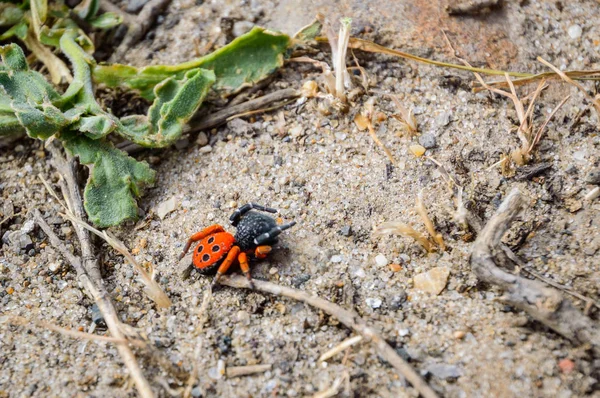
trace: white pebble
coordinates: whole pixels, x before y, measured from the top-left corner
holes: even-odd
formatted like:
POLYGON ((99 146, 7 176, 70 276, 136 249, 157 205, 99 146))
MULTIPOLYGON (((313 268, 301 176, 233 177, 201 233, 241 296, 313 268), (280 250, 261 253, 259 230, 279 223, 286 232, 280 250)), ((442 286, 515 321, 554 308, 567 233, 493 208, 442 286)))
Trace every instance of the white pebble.
POLYGON ((377 265, 381 267, 385 267, 389 262, 387 258, 382 254, 380 254, 376 256, 375 260, 377 265))
POLYGON ((376 309, 380 307, 382 303, 382 300, 378 298, 368 298, 365 300, 367 305, 374 309, 376 309))
POLYGON ((366 275, 364 269, 360 268, 358 268, 354 273, 355 276, 360 278, 364 278, 366 275))
POLYGON ((581 37, 582 33, 582 28, 578 25, 577 24, 570 26, 568 29, 568 35, 573 39, 577 39, 581 37))
POLYGON ((409 329, 399 329, 398 331, 398 335, 401 337, 405 337, 406 336, 410 333, 409 329))
POLYGON ((338 255, 335 255, 331 257, 330 260, 332 263, 338 263, 342 262, 343 259, 342 256, 338 255))

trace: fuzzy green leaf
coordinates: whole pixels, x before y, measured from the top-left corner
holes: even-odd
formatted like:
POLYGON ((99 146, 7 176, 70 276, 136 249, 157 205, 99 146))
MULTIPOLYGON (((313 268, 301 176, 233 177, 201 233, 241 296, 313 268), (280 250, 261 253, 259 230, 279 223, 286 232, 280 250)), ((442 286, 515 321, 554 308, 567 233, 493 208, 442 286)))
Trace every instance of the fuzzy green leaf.
POLYGON ((228 94, 253 85, 267 77, 283 65, 284 54, 290 45, 290 38, 286 35, 256 27, 248 33, 237 38, 229 44, 210 54, 178 65, 160 65, 137 68, 132 66, 117 64, 96 66, 93 71, 94 79, 111 87, 123 86, 140 91, 143 97, 149 99, 155 99, 154 87, 159 83, 174 76, 181 79, 188 70, 199 68, 213 70, 217 79, 213 88, 223 93, 228 94))
POLYGON ((66 149, 73 155, 79 157, 80 162, 90 167, 90 175, 84 193, 84 206, 91 221, 99 227, 108 227, 117 225, 127 220, 138 218, 136 198, 140 196, 144 188, 155 181, 155 173, 146 162, 139 162, 114 147, 104 140, 92 140, 84 136, 68 133, 61 137, 66 149))
POLYGON ((148 117, 133 116, 122 119, 123 128, 117 131, 123 136, 140 145, 148 147, 165 147, 171 145, 181 136, 184 126, 199 108, 215 79, 214 73, 208 70, 194 69, 187 72, 181 80, 171 78, 162 82, 155 87, 155 94, 156 98, 149 110, 148 117))
POLYGON ((103 30, 112 28, 119 25, 123 22, 122 17, 114 13, 108 12, 96 17, 89 20, 89 23, 94 27, 99 29, 103 29, 103 30))
POLYGON ((3 3, 0 6, 0 26, 4 27, 7 26, 12 26, 20 22, 24 15, 23 11, 16 5, 3 3))
POLYGON ((24 20, 21 21, 21 22, 13 26, 1 35, 0 36, 0 40, 4 41, 15 36, 22 40, 26 38, 28 30, 28 26, 24 20))

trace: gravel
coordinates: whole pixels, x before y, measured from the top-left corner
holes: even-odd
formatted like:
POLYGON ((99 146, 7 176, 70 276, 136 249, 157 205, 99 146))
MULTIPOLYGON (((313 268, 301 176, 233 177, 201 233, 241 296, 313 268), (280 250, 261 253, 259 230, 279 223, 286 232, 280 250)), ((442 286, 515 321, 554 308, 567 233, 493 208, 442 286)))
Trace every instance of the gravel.
MULTIPOLYGON (((536 127, 568 93, 572 97, 548 125, 530 164, 548 162, 553 165, 544 175, 520 182, 493 165, 521 144, 514 131, 515 113, 511 101, 486 93, 470 93, 471 74, 356 52, 359 64, 368 73, 377 111, 385 115, 375 128, 379 139, 392 151, 396 164, 391 170, 388 159, 365 131, 359 131, 353 120, 369 97, 358 95, 347 115, 321 112, 322 99, 313 98, 269 112, 233 120, 199 137, 189 136, 187 147, 142 152, 134 156, 152 163, 159 181, 139 201, 146 215, 137 223, 110 230, 132 249, 138 247, 137 262, 156 271, 156 278, 175 304, 169 309, 157 309, 129 265, 102 242, 94 243, 105 282, 122 322, 146 336, 160 354, 148 354, 136 349, 142 368, 157 394, 168 395, 154 375, 159 375, 175 390, 188 382, 162 362, 189 373, 195 364, 201 377, 192 390, 195 396, 311 396, 327 389, 346 371, 353 396, 417 396, 366 343, 353 346, 345 364, 340 353, 323 368, 316 359, 352 334, 333 317, 295 301, 247 290, 216 289, 200 335, 202 296, 211 279, 196 272, 184 281, 174 263, 189 235, 217 222, 233 233, 227 219, 235 207, 254 201, 279 209, 282 221, 296 220, 299 224, 284 233, 268 259, 251 263, 253 277, 304 290, 356 311, 389 342, 406 354, 417 371, 430 375, 428 382, 443 396, 546 396, 585 396, 594 394, 597 363, 578 348, 494 299, 502 294, 495 287, 479 285, 470 270, 469 256, 475 234, 455 220, 455 205, 445 177, 434 164, 412 155, 408 148, 430 133, 435 137, 434 157, 463 188, 466 208, 481 220, 488 220, 507 191, 518 186, 532 199, 506 240, 533 270, 598 301, 600 250, 583 250, 597 246, 599 201, 584 203, 588 173, 597 169, 600 157, 595 110, 579 114, 588 104, 578 88, 551 82, 534 111, 536 127), (420 191, 429 214, 448 246, 447 252, 426 254, 411 238, 371 235, 374 226, 397 220, 427 234, 413 206, 420 191), (437 297, 414 289, 413 277, 438 267, 449 267, 447 286, 437 297), (409 136, 392 116, 397 110, 386 94, 392 93, 416 115, 420 136, 409 136), (221 372, 225 367, 273 363, 271 371, 240 378, 225 379, 221 372), (161 221, 150 210, 174 196, 182 204, 161 221), (558 362, 571 357, 577 366, 569 373, 557 374, 558 362), (442 87, 439 82, 446 75, 465 83, 442 87), (391 272, 388 262, 402 264, 401 270, 391 272), (580 173, 567 174, 573 164, 580 173)), ((538 73, 546 70, 534 60, 539 55, 563 69, 600 69, 594 37, 599 37, 596 2, 522 2, 503 2, 503 9, 481 18, 448 18, 434 2, 335 2, 300 8, 293 2, 186 2, 172 2, 164 22, 126 55, 122 62, 143 65, 187 61, 213 38, 219 48, 236 33, 218 32, 221 20, 246 21, 293 33, 322 11, 337 22, 339 9, 353 18, 353 35, 434 59, 450 61, 438 31, 441 24, 461 57, 478 66, 538 73), (567 32, 575 24, 582 29, 575 40, 567 32)), ((75 330, 88 331, 94 322, 104 327, 91 298, 74 293, 81 290, 75 273, 37 228, 21 235, 29 211, 38 207, 73 253, 80 252, 73 229, 56 215, 63 210, 42 188, 37 175, 57 183, 39 141, 21 140, 19 151, 0 151, 1 219, 0 234, 3 238, 0 259, 0 319, 9 314, 42 320, 75 330), (30 238, 33 254, 5 242, 14 233, 30 238)), ((68 338, 34 326, 10 326, 0 321, 0 395, 8 390, 8 396, 136 396, 114 345, 68 338)), ((305 63, 287 63, 269 86, 252 95, 288 87, 298 88, 311 79, 323 86, 321 71, 305 63)), ((315 52, 310 57, 330 63, 329 51, 315 52)), ((516 87, 521 95, 533 89, 516 87)))

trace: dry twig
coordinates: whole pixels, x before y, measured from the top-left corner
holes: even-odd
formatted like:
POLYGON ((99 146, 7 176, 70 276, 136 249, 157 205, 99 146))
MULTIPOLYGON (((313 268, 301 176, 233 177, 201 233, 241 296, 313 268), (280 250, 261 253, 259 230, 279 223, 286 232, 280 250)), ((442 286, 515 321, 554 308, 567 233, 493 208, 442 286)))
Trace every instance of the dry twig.
MULTIPOLYGON (((312 296, 306 292, 260 280, 254 280, 254 285, 256 290, 280 296, 291 298, 305 303, 315 307, 335 317, 346 326, 362 336, 373 344, 380 356, 392 365, 400 375, 406 378, 414 387, 419 392, 426 398, 438 397, 435 392, 405 360, 403 360, 387 342, 355 312, 344 309, 335 304, 316 296, 312 296)), ((249 281, 240 275, 230 276, 223 275, 219 284, 237 288, 250 288, 249 281)))
POLYGON ((253 374, 266 372, 272 368, 272 364, 258 364, 256 365, 241 366, 227 367, 226 370, 226 377, 229 378, 239 377, 253 374))
POLYGON ((515 189, 506 198, 500 207, 481 232, 474 245, 471 257, 472 268, 477 277, 483 281, 500 287, 505 293, 502 300, 522 310, 557 333, 576 343, 589 344, 598 356, 600 352, 600 332, 597 325, 573 306, 568 300, 564 299, 558 290, 547 287, 541 282, 520 277, 505 270, 514 268, 509 256, 501 243, 502 238, 512 222, 526 205, 519 191, 515 189))
POLYGON ((348 348, 358 343, 363 340, 363 337, 359 335, 360 336, 355 336, 347 339, 323 354, 319 357, 318 362, 322 362, 334 356, 348 348))
MULTIPOLYGON (((52 245, 56 247, 71 264, 76 271, 79 280, 90 297, 96 302, 109 329, 114 338, 121 340, 125 338, 117 313, 102 280, 97 258, 94 254, 89 234, 79 223, 72 223, 80 242, 82 256, 81 260, 69 251, 42 217, 38 209, 34 209, 34 216, 38 224, 47 235, 52 245)), ((67 206, 77 218, 86 217, 78 187, 75 170, 75 161, 70 155, 67 161, 61 153, 59 148, 52 144, 48 146, 53 155, 52 162, 63 178, 61 187, 67 206)), ((135 383, 140 396, 147 398, 154 396, 150 385, 144 376, 130 347, 126 344, 117 344, 117 348, 135 383)))
POLYGON ((188 126, 183 130, 186 132, 197 132, 218 126, 228 121, 232 117, 236 115, 243 114, 267 107, 271 104, 277 102, 285 101, 296 98, 300 96, 300 92, 295 89, 289 88, 274 92, 238 105, 232 106, 199 118, 195 117, 190 121, 188 126))
POLYGON ((123 57, 127 51, 141 40, 154 23, 159 14, 165 10, 171 2, 173 0, 150 0, 142 9, 136 18, 128 18, 124 19, 124 23, 128 24, 128 30, 125 37, 112 56, 112 60, 117 61, 123 57))
POLYGON ((26 326, 33 324, 41 328, 44 328, 70 337, 105 342, 127 344, 129 340, 115 338, 113 337, 97 335, 78 331, 61 327, 51 323, 39 320, 33 320, 18 316, 8 316, 8 321, 15 325, 26 326))

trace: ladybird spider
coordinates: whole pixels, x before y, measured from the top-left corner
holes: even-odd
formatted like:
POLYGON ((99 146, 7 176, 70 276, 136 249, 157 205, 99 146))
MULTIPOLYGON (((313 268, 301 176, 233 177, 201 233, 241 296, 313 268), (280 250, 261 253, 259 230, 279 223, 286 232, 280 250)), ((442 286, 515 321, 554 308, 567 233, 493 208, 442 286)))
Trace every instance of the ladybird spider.
POLYGON ((192 235, 188 240, 179 259, 180 260, 185 256, 194 242, 199 242, 193 252, 192 264, 203 274, 216 273, 211 286, 215 287, 223 274, 227 272, 230 266, 237 260, 244 275, 248 278, 251 288, 254 288, 250 273, 248 261, 248 253, 260 259, 265 258, 272 249, 272 245, 277 243, 277 236, 283 231, 295 225, 295 221, 280 226, 271 216, 250 210, 254 209, 270 213, 277 213, 277 210, 252 203, 248 203, 235 211, 230 218, 230 222, 237 230, 235 235, 226 232, 222 226, 217 224, 208 227, 203 230, 192 235))

